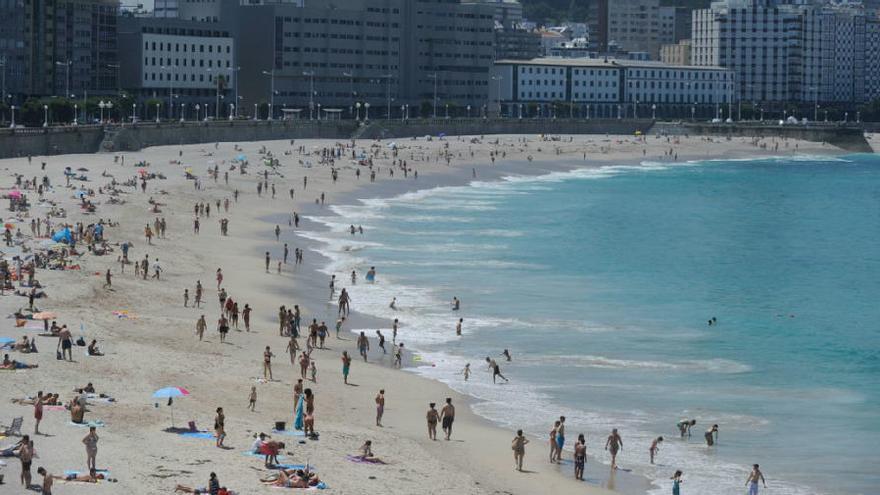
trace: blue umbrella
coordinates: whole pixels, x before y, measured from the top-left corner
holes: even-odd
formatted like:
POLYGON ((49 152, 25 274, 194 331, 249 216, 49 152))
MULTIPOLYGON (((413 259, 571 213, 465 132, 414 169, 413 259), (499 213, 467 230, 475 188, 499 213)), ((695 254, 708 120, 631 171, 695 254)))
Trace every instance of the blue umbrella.
POLYGON ((4 347, 15 342, 15 338, 4 337, 0 337, 0 347, 4 347))

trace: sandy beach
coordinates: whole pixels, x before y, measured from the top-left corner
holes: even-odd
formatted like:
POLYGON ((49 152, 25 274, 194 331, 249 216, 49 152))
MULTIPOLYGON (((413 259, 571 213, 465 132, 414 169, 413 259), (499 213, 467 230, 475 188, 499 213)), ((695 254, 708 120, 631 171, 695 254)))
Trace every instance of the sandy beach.
MULTIPOLYGON (((2 217, 15 234, 13 245, 0 248, 14 271, 14 255, 26 257, 55 244, 31 234, 31 221, 63 208, 65 217, 51 216, 52 226, 110 222, 103 234, 111 251, 94 255, 80 239, 68 270, 37 269, 35 275, 46 295, 33 301, 39 311, 55 312, 57 324, 69 326, 74 339, 95 340, 105 356, 86 356, 86 347, 73 346, 73 361, 56 360, 57 337, 47 336, 31 319, 18 328, 14 317, 5 318, 0 337, 36 339, 37 354, 8 351, 10 358, 39 368, 0 372, 0 423, 7 426, 14 417, 24 417, 22 432, 34 439, 33 484, 42 482, 36 471, 40 465, 56 476, 70 470, 87 472, 83 438, 89 429, 71 423, 70 411, 46 407, 38 436, 34 434, 34 407, 11 401, 52 392, 66 404, 86 382, 115 401, 90 400, 85 421, 100 420, 97 465, 117 481, 92 484, 56 481, 55 493, 173 493, 176 484, 203 488, 214 471, 223 486, 242 494, 278 492, 258 480, 271 473, 260 458, 244 456, 260 431, 285 444, 283 464, 309 464, 331 492, 349 494, 398 493, 404 494, 577 493, 644 493, 649 483, 635 473, 614 473, 596 438, 588 446, 587 482, 574 481, 571 464, 548 464, 545 432, 528 432, 524 473, 515 472, 510 447, 515 432, 494 426, 471 411, 468 398, 452 392, 444 385, 392 367, 372 343, 368 364, 359 359, 351 328, 390 329, 390 323, 360 316, 356 300, 339 340, 335 337, 336 305, 330 301, 327 276, 315 270, 326 263, 298 233, 318 226, 304 220, 297 229, 287 223, 294 211, 303 217, 334 204, 353 203, 359 198, 384 197, 418 189, 519 175, 652 161, 674 161, 778 155, 843 153, 839 149, 816 142, 767 140, 649 136, 475 136, 396 141, 397 158, 389 141, 334 142, 326 140, 226 143, 150 148, 136 153, 36 157, 0 160, 0 195, 21 191, 31 204, 26 212, 10 212, 6 201, 2 217), (304 382, 315 392, 317 440, 271 431, 277 420, 293 427, 293 387, 300 373, 285 351, 289 338, 279 335, 278 308, 300 306, 304 323, 326 321, 331 332, 325 349, 314 350, 318 383, 304 382), (222 269, 222 287, 238 304, 251 306, 251 332, 233 328, 223 344, 216 329, 219 312, 216 273, 222 269), (452 441, 429 441, 424 420, 429 401, 441 406, 448 396, 457 407, 452 441), (211 431, 217 407, 225 409, 226 448, 217 448, 213 438, 196 438, 162 431, 170 426, 183 427, 193 420, 199 429, 211 431), (135 277, 134 266, 119 263, 122 242, 130 242, 129 260, 148 258, 151 276, 155 262, 162 268, 159 279, 135 277), (347 460, 367 439, 384 466, 347 460), (167 220, 166 234, 147 243, 143 229, 158 217, 167 220), (151 398, 162 387, 184 387, 190 395, 172 400, 151 398), (387 400, 382 428, 375 425, 375 395, 383 388, 387 400), (184 290, 188 288, 192 307, 197 280, 205 287, 202 308, 184 307, 184 290), (25 181, 51 181, 41 200, 36 190, 16 186, 17 174, 25 181), (340 354, 345 350, 354 357, 348 386, 342 380, 340 354), (200 216, 200 233, 194 234, 194 204, 210 203, 210 216, 200 216), (271 347, 273 380, 262 381, 265 346, 271 347), (196 320, 204 314, 208 325, 203 342, 195 335, 196 320), (83 189, 96 211, 85 211, 75 193, 83 189), (89 179, 65 183, 65 166, 89 179), (324 149, 341 150, 333 165, 320 157, 324 149), (285 241, 290 249, 289 261, 277 272, 285 241), (255 412, 247 408, 252 385, 258 390, 255 412), (292 263, 296 248, 305 250, 303 265, 292 263), (156 174, 141 191, 140 173, 156 174), (362 157, 377 171, 373 183, 369 167, 356 161, 362 157), (228 219, 228 236, 219 234, 222 218, 228 219), (270 186, 258 196, 257 184, 264 179, 270 186), (246 175, 240 172, 239 155, 247 159, 246 175), (106 270, 112 272, 112 287, 104 287, 106 270), (280 165, 265 166, 268 151, 280 165), (396 161, 405 160, 410 170, 405 175, 396 161), (268 250, 271 259, 268 274, 263 256, 268 250), (153 213, 150 198, 161 205, 153 213), (216 165, 219 177, 208 176, 216 165), (125 204, 110 204, 111 196, 125 204)), ((19 458, 3 456, 4 493, 22 493, 19 458)), ((28 309, 28 299, 7 290, 0 300, 4 316, 28 309)), ((0 438, 0 448, 15 444, 19 437, 0 438)), ((348 283, 340 278, 336 292, 348 283)))

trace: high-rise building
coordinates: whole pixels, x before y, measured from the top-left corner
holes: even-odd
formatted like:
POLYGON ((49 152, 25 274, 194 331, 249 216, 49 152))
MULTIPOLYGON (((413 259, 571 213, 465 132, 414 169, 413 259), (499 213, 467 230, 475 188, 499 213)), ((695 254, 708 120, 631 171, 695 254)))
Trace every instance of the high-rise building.
POLYGON ((494 20, 497 23, 507 29, 513 29, 518 27, 523 21, 523 9, 519 0, 470 0, 482 3, 490 4, 495 7, 494 20))
POLYGON ((26 56, 25 65, 24 92, 30 95, 64 95, 66 91, 81 97, 86 93, 95 94, 113 92, 118 88, 117 29, 118 0, 24 0, 23 5, 24 24, 23 31, 26 56))
POLYGON ((872 49, 867 39, 866 26, 869 20, 862 7, 852 4, 835 4, 820 2, 781 3, 774 0, 728 0, 713 3, 711 8, 693 11, 692 62, 696 65, 716 65, 732 68, 737 74, 738 93, 743 100, 757 102, 799 101, 804 102, 862 102, 867 98, 866 82, 873 70, 867 52, 872 49))
POLYGON ((530 59, 539 57, 542 53, 541 34, 536 31, 517 29, 495 28, 495 34, 494 47, 496 60, 507 59, 530 59))
POLYGON ((659 0, 629 0, 608 3, 607 17, 608 43, 614 43, 621 50, 632 52, 647 52, 654 58, 659 58, 660 46, 676 42, 676 8, 661 6, 659 0))
POLYGON ((4 19, 0 24, 0 76, 0 101, 8 104, 19 101, 21 94, 25 92, 25 81, 27 66, 27 53, 24 34, 24 0, 0 0, 0 19, 4 19))
POLYGON ((866 20, 865 29, 865 99, 869 101, 880 99, 880 21, 876 18, 870 18, 866 20))
POLYGON ((305 2, 304 6, 286 3, 243 4, 235 7, 231 16, 220 10, 219 24, 233 23, 236 32, 241 70, 239 89, 246 105, 272 101, 276 116, 284 107, 303 109, 303 115, 318 115, 319 107, 355 113, 355 103, 371 103, 370 115, 400 114, 401 105, 416 106, 434 101, 435 91, 438 104, 458 106, 485 104, 488 97, 489 73, 494 57, 494 5, 482 3, 463 3, 456 0, 351 0, 334 6, 315 2, 305 2))

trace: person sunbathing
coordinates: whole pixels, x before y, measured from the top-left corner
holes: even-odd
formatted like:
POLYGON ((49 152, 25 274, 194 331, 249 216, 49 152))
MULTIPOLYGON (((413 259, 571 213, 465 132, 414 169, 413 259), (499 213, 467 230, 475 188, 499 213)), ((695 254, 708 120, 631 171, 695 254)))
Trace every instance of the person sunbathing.
POLYGON ((95 389, 92 383, 88 382, 86 386, 81 388, 74 388, 73 390, 78 393, 81 394, 86 393, 90 394, 94 394, 95 393, 95 389))
POLYGON ((262 482, 268 485, 289 488, 307 488, 318 485, 321 481, 316 474, 301 470, 281 470, 274 474, 260 480, 262 482))
POLYGON ((104 355, 100 350, 98 347, 97 342, 94 338, 89 345, 87 349, 87 351, 88 355, 93 356, 102 356, 104 355))
POLYGON ((95 469, 91 468, 88 474, 84 474, 72 473, 62 476, 51 476, 55 479, 66 481, 80 482, 97 483, 98 480, 103 480, 107 477, 102 473, 97 473, 95 469))
POLYGON ((31 350, 31 344, 27 336, 25 334, 20 341, 16 342, 14 346, 14 350, 24 353, 29 353, 31 350))
POLYGON ((8 354, 4 354, 4 358, 2 364, 0 364, 0 369, 14 370, 21 369, 32 369, 39 367, 35 364, 31 365, 14 360, 10 360, 8 354))

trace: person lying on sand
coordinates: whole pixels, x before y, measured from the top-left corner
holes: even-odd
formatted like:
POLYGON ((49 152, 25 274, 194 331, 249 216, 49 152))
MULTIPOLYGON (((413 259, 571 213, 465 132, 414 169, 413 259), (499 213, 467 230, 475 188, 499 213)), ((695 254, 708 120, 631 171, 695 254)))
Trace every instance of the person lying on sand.
POLYGON ((268 485, 289 488, 307 488, 318 485, 321 481, 317 475, 306 470, 299 469, 297 470, 279 470, 278 472, 260 480, 263 483, 268 485))
POLYGON ((88 474, 82 474, 74 473, 68 474, 64 476, 53 475, 52 477, 59 480, 68 481, 80 482, 97 483, 98 480, 103 480, 107 477, 102 473, 97 473, 95 469, 91 468, 88 474))
POLYGON ((39 367, 35 364, 31 365, 14 360, 10 360, 8 354, 4 354, 4 358, 2 364, 0 364, 0 369, 14 370, 19 369, 30 369, 39 367))

